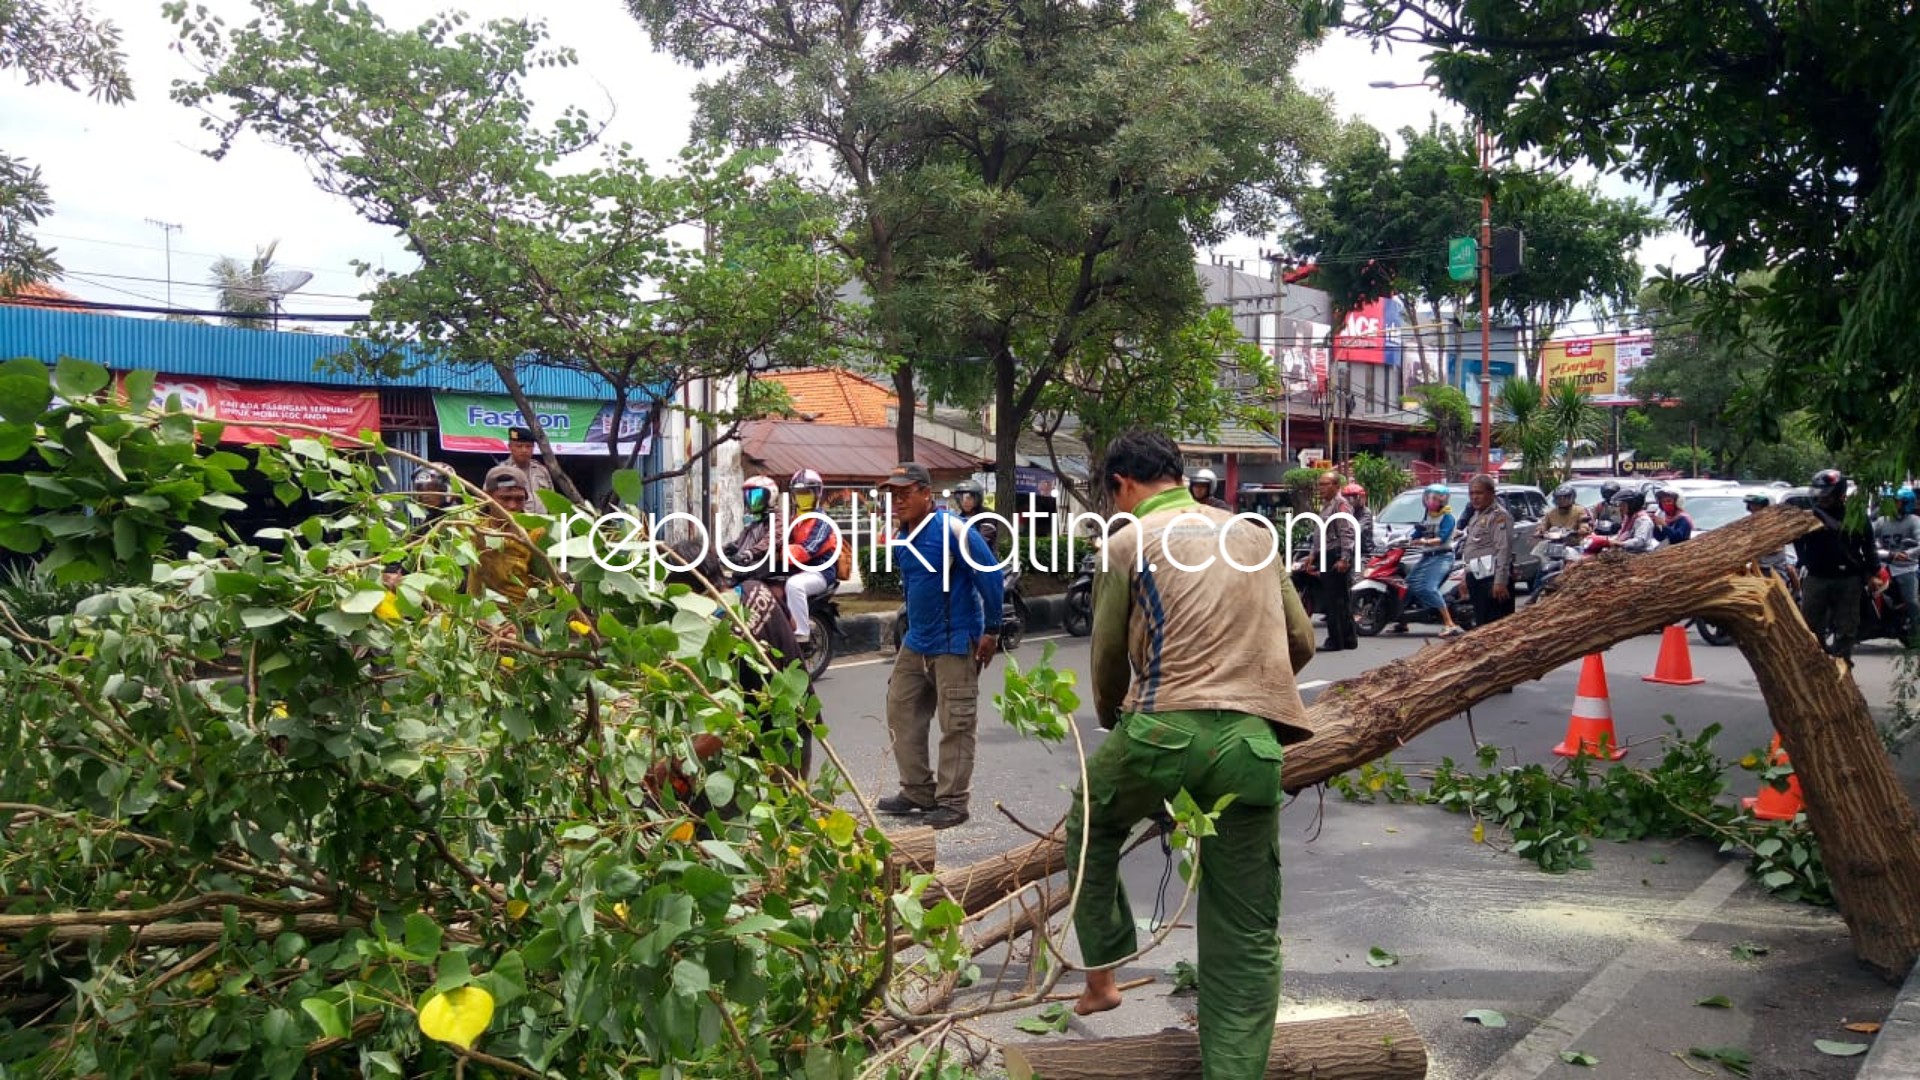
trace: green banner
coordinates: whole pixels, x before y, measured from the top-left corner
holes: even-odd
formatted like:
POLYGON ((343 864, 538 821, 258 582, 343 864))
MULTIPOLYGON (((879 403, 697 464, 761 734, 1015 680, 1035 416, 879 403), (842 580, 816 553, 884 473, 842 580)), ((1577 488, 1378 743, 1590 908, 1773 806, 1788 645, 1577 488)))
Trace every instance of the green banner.
MULTIPOLYGON (((506 453, 510 427, 538 427, 545 432, 556 454, 567 455, 607 455, 614 408, 613 403, 551 399, 530 400, 536 416, 526 419, 509 397, 462 394, 434 394, 442 450, 487 453, 506 453)), ((629 405, 621 419, 620 454, 633 451, 637 441, 639 455, 649 453, 653 433, 645 428, 649 413, 645 404, 629 405)))
POLYGON ((1457 281, 1470 281, 1476 277, 1478 270, 1478 246, 1473 237, 1460 237, 1449 240, 1449 274, 1451 279, 1457 281))

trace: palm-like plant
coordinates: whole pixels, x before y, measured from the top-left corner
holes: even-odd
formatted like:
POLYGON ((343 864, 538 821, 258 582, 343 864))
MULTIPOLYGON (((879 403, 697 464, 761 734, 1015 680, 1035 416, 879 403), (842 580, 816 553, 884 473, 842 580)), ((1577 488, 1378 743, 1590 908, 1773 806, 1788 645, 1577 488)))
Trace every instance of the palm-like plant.
MULTIPOLYGON (((277 245, 276 240, 257 250, 250 263, 228 256, 221 257, 211 266, 209 282, 217 291, 220 309, 228 312, 264 315, 272 313, 273 293, 273 261, 277 245)), ((257 318, 224 318, 224 325, 253 329, 269 329, 267 320, 257 318)))
POLYGON ((1578 443, 1595 441, 1601 436, 1604 425, 1601 410, 1591 402, 1587 391, 1569 380, 1553 384, 1546 393, 1543 405, 1546 423, 1556 442, 1563 448, 1566 475, 1571 475, 1573 459, 1578 443))
POLYGON ((1514 378, 1505 382, 1496 403, 1499 419, 1495 422, 1494 435, 1504 449, 1519 455, 1521 462, 1518 479, 1523 483, 1545 486, 1552 470, 1552 461, 1557 441, 1556 431, 1549 424, 1544 404, 1545 395, 1539 383, 1526 378, 1514 378))

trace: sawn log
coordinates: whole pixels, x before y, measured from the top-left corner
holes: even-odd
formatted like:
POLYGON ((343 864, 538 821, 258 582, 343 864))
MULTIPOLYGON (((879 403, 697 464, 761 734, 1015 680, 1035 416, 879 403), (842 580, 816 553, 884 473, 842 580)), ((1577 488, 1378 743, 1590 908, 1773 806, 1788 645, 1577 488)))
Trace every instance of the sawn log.
MULTIPOLYGON (((1420 1080, 1427 1075, 1428 1061, 1424 1044, 1403 1012, 1381 1012, 1354 1016, 1277 1023, 1265 1080, 1420 1080)), ((1193 1030, 1171 1029, 1150 1035, 1105 1039, 1020 1043, 1003 1048, 1008 1075, 1015 1080, 1193 1080, 1201 1078, 1199 1038, 1193 1030)))

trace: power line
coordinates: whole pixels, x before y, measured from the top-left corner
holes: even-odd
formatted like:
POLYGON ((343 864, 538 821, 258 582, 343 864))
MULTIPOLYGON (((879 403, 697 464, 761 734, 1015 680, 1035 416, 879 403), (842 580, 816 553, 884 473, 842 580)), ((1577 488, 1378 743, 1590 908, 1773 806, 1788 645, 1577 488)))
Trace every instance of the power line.
POLYGON ((369 314, 243 312, 212 309, 192 309, 39 297, 35 296, 24 304, 17 301, 0 301, 21 306, 107 312, 128 312, 222 318, 271 320, 277 318, 294 321, 352 323, 369 321, 369 314))

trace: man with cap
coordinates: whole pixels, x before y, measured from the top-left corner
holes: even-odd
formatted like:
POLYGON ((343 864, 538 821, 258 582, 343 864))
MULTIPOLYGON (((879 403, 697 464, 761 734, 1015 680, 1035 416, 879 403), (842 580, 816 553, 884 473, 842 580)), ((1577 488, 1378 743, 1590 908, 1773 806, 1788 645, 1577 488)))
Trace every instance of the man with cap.
POLYGON ((537 490, 556 490, 548 467, 536 458, 537 443, 532 432, 526 427, 515 426, 508 429, 509 460, 500 464, 510 465, 519 470, 529 481, 528 496, 537 499, 537 490))
POLYGON ((997 653, 1004 589, 998 558, 978 533, 935 504, 931 475, 921 464, 909 462, 896 466, 882 482, 902 535, 888 539, 890 555, 899 568, 909 627, 895 659, 886 697, 886 714, 901 790, 876 802, 878 811, 894 815, 922 815, 921 822, 940 830, 967 822, 975 748, 979 674, 997 653), (938 713, 940 729, 937 775, 928 762, 929 723, 938 713))
MULTIPOLYGON (((490 469, 483 480, 482 489, 492 501, 484 521, 477 525, 476 545, 479 549, 479 560, 469 571, 467 590, 470 595, 483 595, 482 590, 491 590, 515 605, 526 600, 533 577, 532 565, 536 552, 510 529, 510 515, 526 512, 531 493, 526 477, 513 465, 497 465, 490 469)), ((542 527, 528 530, 529 537, 537 541, 545 531, 542 527)))

